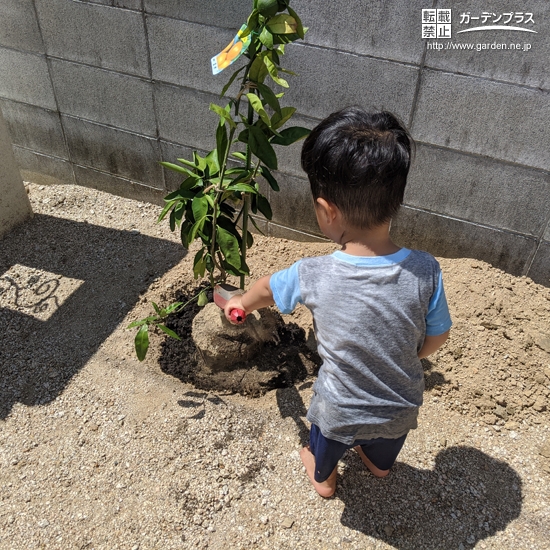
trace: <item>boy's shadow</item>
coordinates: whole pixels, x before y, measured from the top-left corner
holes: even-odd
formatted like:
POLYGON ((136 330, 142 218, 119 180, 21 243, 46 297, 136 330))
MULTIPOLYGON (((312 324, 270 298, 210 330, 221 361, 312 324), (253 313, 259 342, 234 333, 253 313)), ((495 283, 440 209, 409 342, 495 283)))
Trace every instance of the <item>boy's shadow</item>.
POLYGON ((350 451, 344 458, 349 467, 339 481, 336 496, 344 502, 345 506, 341 519, 342 524, 352 529, 382 540, 395 548, 412 549, 471 548, 479 541, 491 536, 502 530, 520 514, 522 499, 522 482, 517 473, 504 462, 495 459, 472 447, 450 447, 437 454, 433 470, 418 469, 397 461, 388 478, 378 479, 367 473, 357 454, 350 451))
MULTIPOLYGON (((307 409, 299 392, 295 385, 285 388, 277 388, 276 393, 277 404, 282 418, 291 417, 294 421, 298 429, 298 434, 300 439, 300 443, 302 447, 309 444, 309 429, 302 419, 307 413, 307 409)), ((312 385, 309 381, 299 387, 302 389, 307 385, 312 385)))

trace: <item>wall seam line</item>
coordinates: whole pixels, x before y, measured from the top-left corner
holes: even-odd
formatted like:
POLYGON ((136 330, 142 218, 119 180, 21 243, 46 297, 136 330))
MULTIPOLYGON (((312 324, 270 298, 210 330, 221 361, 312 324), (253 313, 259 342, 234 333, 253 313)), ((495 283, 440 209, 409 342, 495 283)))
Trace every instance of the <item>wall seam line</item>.
POLYGON ((512 230, 511 229, 501 228, 473 221, 448 215, 438 212, 409 205, 405 203, 402 206, 408 209, 432 215, 445 219, 456 221, 485 229, 487 229, 501 233, 505 233, 510 235, 519 237, 537 242, 539 241, 539 237, 535 235, 531 235, 512 230))
POLYGON ((61 116, 61 112, 57 95, 57 91, 53 81, 51 64, 47 49, 47 45, 43 35, 41 23, 38 10, 36 6, 36 0, 32 0, 32 4, 36 19, 37 25, 44 48, 44 53, 47 66, 49 79, 56 106, 56 113, 59 121, 64 142, 73 179, 72 183, 76 185, 76 175, 74 169, 71 152, 61 116))

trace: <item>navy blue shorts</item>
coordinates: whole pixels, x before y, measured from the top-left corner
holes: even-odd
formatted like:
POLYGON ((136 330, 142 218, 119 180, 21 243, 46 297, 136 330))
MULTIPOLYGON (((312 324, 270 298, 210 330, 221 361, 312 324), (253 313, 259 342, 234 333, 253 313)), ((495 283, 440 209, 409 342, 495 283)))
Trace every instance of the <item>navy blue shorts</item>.
POLYGON ((325 438, 318 427, 312 423, 310 431, 310 449, 315 458, 315 481, 322 482, 326 480, 331 474, 339 461, 348 449, 360 445, 365 454, 374 465, 381 470, 387 470, 391 468, 395 461, 404 444, 407 434, 404 435, 397 439, 393 439, 379 438, 367 440, 357 440, 352 444, 345 444, 331 439, 325 438))

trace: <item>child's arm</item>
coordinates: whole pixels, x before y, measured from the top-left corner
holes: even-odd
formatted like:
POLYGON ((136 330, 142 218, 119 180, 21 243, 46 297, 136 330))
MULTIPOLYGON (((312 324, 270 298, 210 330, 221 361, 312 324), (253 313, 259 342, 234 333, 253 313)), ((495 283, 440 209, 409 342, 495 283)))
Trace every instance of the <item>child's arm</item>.
POLYGON ((430 355, 439 349, 446 341, 449 335, 449 330, 444 333, 440 335, 434 336, 426 336, 423 344, 418 354, 418 358, 422 359, 430 355))
POLYGON ((275 304, 269 282, 270 282, 270 275, 268 275, 259 279, 246 293, 231 298, 227 303, 224 309, 225 316, 230 322, 230 312, 234 309, 241 309, 248 313, 275 304))

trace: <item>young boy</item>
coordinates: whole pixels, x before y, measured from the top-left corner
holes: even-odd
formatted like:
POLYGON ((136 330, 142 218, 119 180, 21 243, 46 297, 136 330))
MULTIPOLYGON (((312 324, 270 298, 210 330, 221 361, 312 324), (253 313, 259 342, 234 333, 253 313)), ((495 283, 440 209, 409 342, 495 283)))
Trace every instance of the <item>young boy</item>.
POLYGON ((314 488, 323 498, 332 496, 336 488, 337 462, 353 446, 369 470, 377 477, 386 476, 400 451, 409 430, 417 427, 417 414, 423 398, 424 378, 420 360, 437 350, 446 341, 451 324, 438 262, 429 253, 401 248, 392 242, 389 234, 391 218, 396 214, 402 202, 411 159, 412 140, 398 120, 388 112, 368 113, 356 108, 348 108, 332 114, 318 125, 306 139, 302 152, 302 166, 309 178, 318 224, 323 233, 343 248, 327 256, 301 259, 289 268, 258 280, 249 291, 228 301, 225 310, 226 317, 234 307, 248 312, 274 304, 284 313, 290 313, 299 302, 304 304, 312 311, 319 354, 323 362, 316 382, 307 418, 311 422, 310 445, 302 449, 301 458, 314 488))

